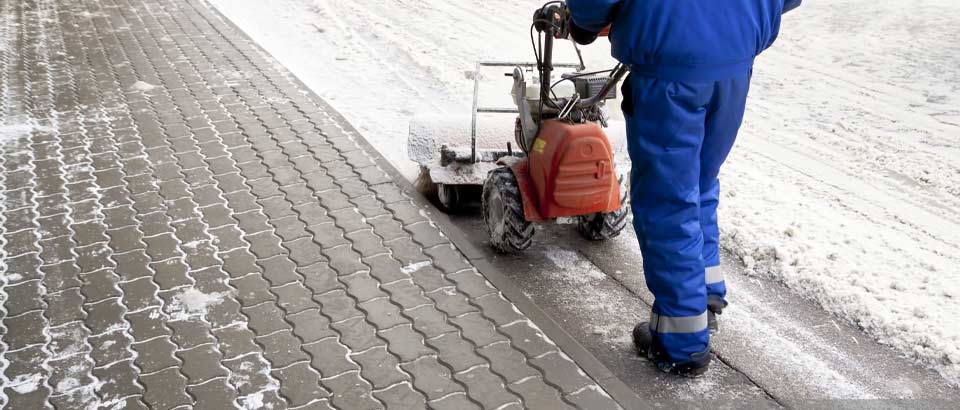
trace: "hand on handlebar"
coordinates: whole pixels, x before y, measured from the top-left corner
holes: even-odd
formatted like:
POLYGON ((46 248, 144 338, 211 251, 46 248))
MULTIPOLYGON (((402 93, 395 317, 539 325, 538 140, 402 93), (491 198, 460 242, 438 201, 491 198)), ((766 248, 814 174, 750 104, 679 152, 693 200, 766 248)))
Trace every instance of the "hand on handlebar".
POLYGON ((599 33, 586 30, 578 26, 574 23, 569 9, 564 5, 551 5, 551 6, 540 8, 535 11, 533 18, 535 28, 541 32, 548 31, 557 39, 569 39, 581 44, 586 45, 595 41, 598 36, 607 36, 610 30, 609 26, 605 28, 599 33))
POLYGON ((569 33, 568 27, 570 20, 569 11, 565 6, 555 5, 536 9, 533 17, 535 29, 540 32, 550 32, 556 39, 563 39, 568 37, 569 33))

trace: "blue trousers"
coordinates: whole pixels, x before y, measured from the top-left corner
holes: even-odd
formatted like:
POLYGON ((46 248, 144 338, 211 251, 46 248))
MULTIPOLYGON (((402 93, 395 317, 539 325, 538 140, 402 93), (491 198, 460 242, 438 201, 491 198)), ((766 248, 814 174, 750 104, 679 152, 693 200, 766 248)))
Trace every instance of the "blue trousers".
POLYGON ((707 325, 707 301, 725 304, 726 289, 720 269, 717 211, 720 189, 718 174, 733 145, 742 122, 751 76, 749 71, 727 80, 700 83, 669 81, 631 74, 623 84, 623 107, 627 123, 629 152, 632 162, 631 185, 631 204, 634 217, 634 227, 639 240, 647 286, 655 297, 651 319, 656 347, 676 364, 688 362, 691 355, 709 349, 709 333, 707 325))

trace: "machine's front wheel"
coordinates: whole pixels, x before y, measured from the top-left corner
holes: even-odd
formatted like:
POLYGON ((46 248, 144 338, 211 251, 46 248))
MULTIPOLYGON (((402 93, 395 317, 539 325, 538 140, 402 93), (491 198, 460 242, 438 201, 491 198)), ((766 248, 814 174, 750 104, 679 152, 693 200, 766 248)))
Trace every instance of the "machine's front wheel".
POLYGON ((628 199, 629 186, 626 183, 626 177, 620 177, 621 208, 613 212, 607 213, 597 213, 579 216, 578 218, 578 230, 585 239, 592 241, 601 241, 617 237, 626 226, 628 212, 629 208, 628 199))
POLYGON ((509 254, 518 253, 526 249, 531 245, 535 229, 534 225, 524 218, 522 198, 516 179, 511 169, 506 167, 501 167, 490 172, 483 188, 482 199, 483 215, 492 247, 499 252, 509 254))
POLYGON ((461 191, 460 186, 438 183, 436 187, 438 200, 445 212, 452 213, 458 211, 461 205, 461 191))

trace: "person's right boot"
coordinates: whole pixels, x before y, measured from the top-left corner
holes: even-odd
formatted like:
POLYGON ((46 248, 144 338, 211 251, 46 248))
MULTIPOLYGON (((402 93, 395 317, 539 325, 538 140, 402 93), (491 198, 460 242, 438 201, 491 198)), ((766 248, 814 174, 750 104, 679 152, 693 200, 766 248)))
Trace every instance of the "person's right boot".
POLYGON ((680 363, 671 362, 661 347, 656 345, 650 327, 649 322, 641 322, 633 329, 633 335, 635 347, 639 355, 648 359, 662 372, 670 373, 684 377, 694 378, 699 377, 706 373, 709 367, 712 357, 708 347, 705 351, 691 355, 691 361, 680 363))

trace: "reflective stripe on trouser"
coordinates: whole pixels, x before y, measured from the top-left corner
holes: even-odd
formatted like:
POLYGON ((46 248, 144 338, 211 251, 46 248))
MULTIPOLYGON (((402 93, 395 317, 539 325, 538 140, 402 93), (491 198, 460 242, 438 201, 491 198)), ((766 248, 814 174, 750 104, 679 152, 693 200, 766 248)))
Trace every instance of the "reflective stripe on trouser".
POLYGON ((651 312, 650 319, 650 328, 656 342, 668 356, 671 362, 678 363, 689 361, 691 355, 702 352, 709 347, 708 315, 706 311, 696 316, 680 317, 674 317, 666 316, 651 312))
MULTIPOLYGON (((653 310, 661 319, 705 316, 708 290, 705 267, 719 265, 718 232, 716 221, 716 207, 719 201, 719 169, 733 145, 742 117, 750 78, 747 72, 740 77, 709 83, 690 84, 630 75, 623 85, 624 109, 627 121, 629 150, 633 166, 631 177, 631 204, 634 215, 634 225, 640 245, 646 282, 655 299, 653 310)), ((709 334, 705 318, 701 330, 691 332, 655 333, 655 342, 674 363, 688 362, 692 354, 705 351, 709 344, 709 334)), ((724 288, 710 285, 711 291, 724 292, 724 288)))
POLYGON ((710 266, 705 269, 705 281, 708 286, 712 284, 718 284, 724 282, 724 278, 722 270, 720 266, 710 266))
POLYGON ((708 304, 724 307, 726 306, 726 299, 725 301, 726 289, 725 282, 722 268, 719 266, 710 266, 705 269, 706 286, 708 298, 708 304))
POLYGON ((652 331, 662 334, 667 333, 696 333, 705 329, 708 325, 708 319, 707 312, 705 311, 701 314, 696 316, 684 317, 673 317, 663 316, 656 313, 652 312, 650 316, 650 326, 652 331))

